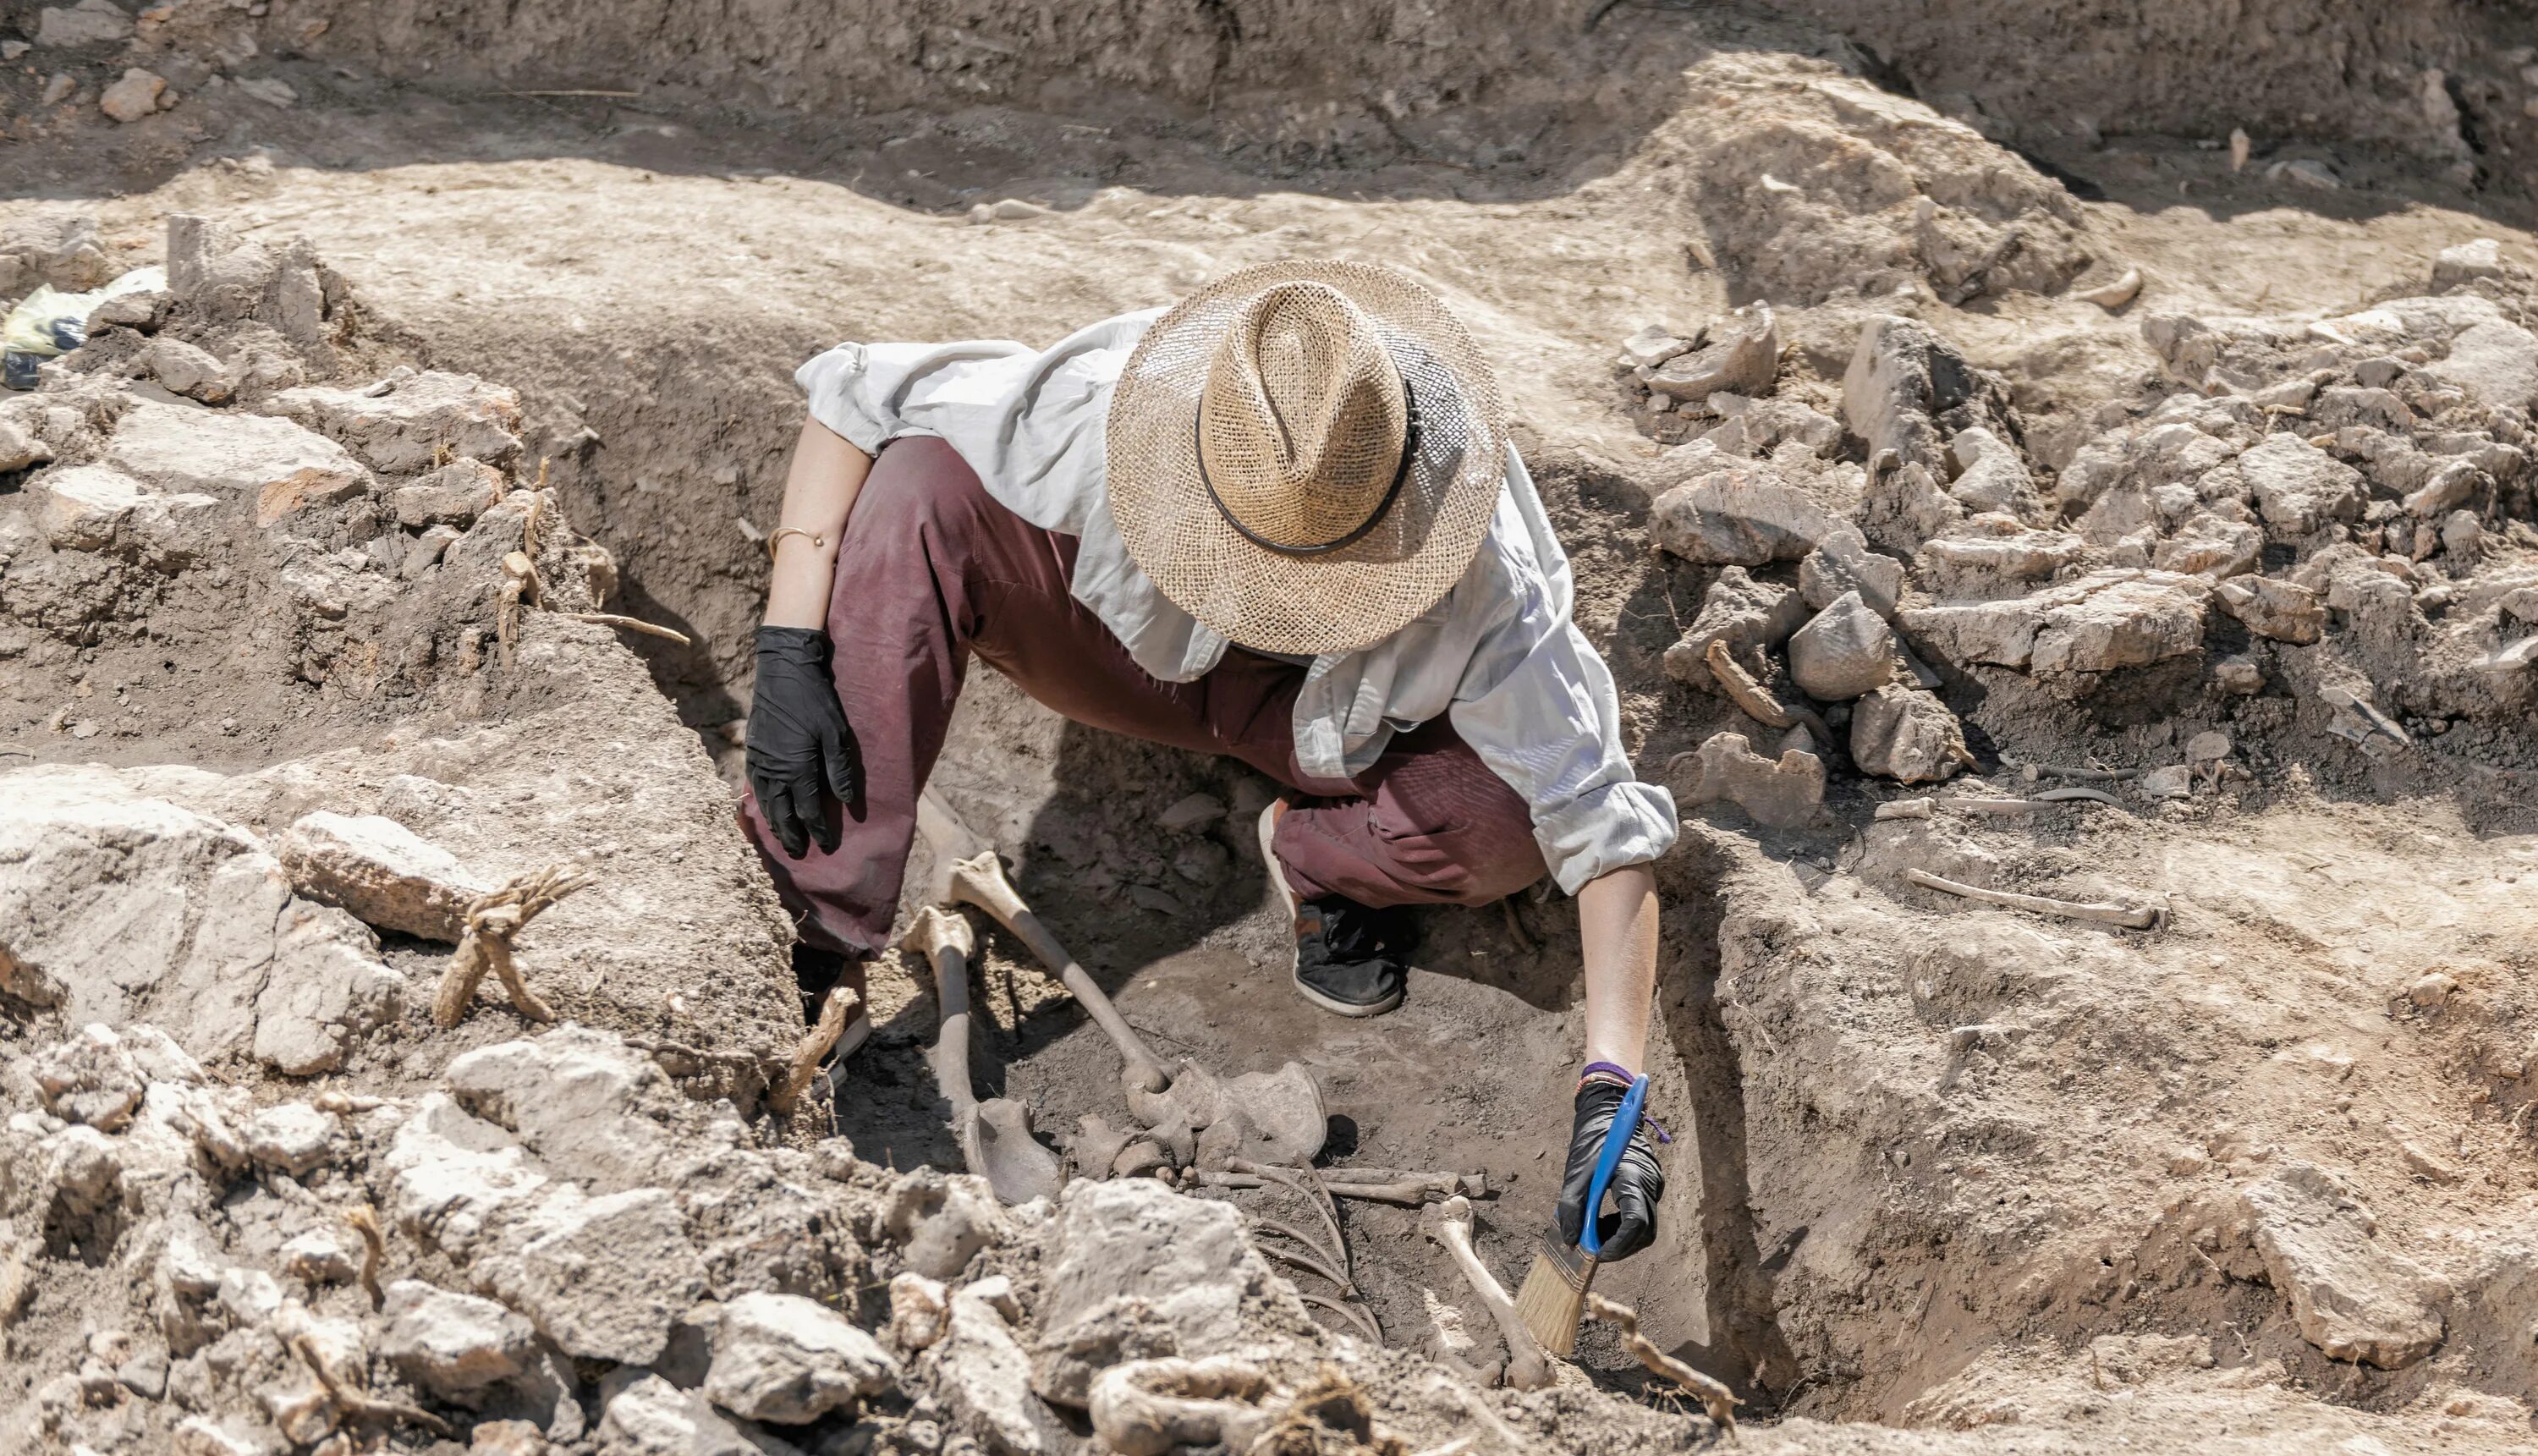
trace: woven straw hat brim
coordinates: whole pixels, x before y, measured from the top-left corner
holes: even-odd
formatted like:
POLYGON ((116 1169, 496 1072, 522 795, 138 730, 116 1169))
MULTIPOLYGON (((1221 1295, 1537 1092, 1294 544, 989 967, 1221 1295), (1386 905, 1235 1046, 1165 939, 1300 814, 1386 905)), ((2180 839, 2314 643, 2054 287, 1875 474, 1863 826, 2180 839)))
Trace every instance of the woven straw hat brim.
POLYGON ((1464 572, 1485 535, 1503 483, 1505 427, 1501 393, 1479 346, 1435 294, 1399 272, 1375 265, 1294 259, 1238 270, 1178 302, 1151 326, 1124 366, 1105 422, 1109 509, 1129 555, 1171 602, 1231 641, 1264 651, 1319 655, 1359 650, 1394 633, 1436 604, 1464 572), (1320 282, 1339 290, 1371 318, 1414 402, 1418 438, 1400 492, 1377 525, 1354 543, 1326 554, 1297 558, 1253 543, 1224 519, 1199 469, 1198 412, 1210 363, 1234 316, 1260 290, 1286 282, 1320 282))

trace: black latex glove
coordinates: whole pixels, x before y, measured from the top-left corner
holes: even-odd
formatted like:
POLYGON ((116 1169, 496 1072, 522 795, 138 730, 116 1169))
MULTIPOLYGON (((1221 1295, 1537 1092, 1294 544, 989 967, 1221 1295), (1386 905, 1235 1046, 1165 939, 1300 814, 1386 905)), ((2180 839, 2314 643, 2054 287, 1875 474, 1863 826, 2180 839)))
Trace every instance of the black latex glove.
MULTIPOLYGON (((1598 1217, 1602 1263, 1621 1260, 1646 1246, 1654 1238, 1656 1206, 1665 1184, 1648 1121, 1642 1116, 1606 1187, 1615 1211, 1598 1217)), ((1576 1246, 1582 1236, 1584 1204, 1605 1136, 1628 1090, 1605 1080, 1588 1081, 1576 1093, 1570 1146, 1555 1220, 1564 1240, 1576 1246)))
POLYGON ((801 859, 814 837, 825 852, 836 849, 839 831, 822 804, 823 787, 843 807, 854 805, 862 789, 862 767, 856 742, 837 697, 829 663, 831 644, 826 632, 803 628, 761 627, 756 633, 756 679, 746 741, 746 774, 767 822, 789 856, 801 859))

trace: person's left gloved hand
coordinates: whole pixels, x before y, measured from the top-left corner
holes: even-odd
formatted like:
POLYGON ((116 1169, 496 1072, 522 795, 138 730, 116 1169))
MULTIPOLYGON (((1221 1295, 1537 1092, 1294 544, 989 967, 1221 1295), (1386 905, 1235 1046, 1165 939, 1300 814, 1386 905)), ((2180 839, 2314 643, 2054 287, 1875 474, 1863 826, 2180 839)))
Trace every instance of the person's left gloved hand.
POLYGON ((851 809, 861 792, 861 758, 830 671, 830 637, 815 629, 761 627, 756 633, 756 676, 746 740, 745 772, 766 821, 788 856, 800 860, 815 839, 825 853, 836 850, 840 831, 824 810, 823 792, 835 797, 842 808, 851 809))
MULTIPOLYGON (((1655 1230, 1655 1208, 1666 1186, 1652 1135, 1655 1125, 1643 1117, 1630 1140, 1607 1186, 1615 1212, 1598 1216, 1602 1263, 1626 1258, 1652 1242, 1655 1230)), ((1629 1088, 1600 1077, 1589 1077, 1576 1092, 1571 1139, 1556 1219, 1562 1238, 1576 1246, 1582 1235, 1586 1197, 1606 1134, 1629 1088)))

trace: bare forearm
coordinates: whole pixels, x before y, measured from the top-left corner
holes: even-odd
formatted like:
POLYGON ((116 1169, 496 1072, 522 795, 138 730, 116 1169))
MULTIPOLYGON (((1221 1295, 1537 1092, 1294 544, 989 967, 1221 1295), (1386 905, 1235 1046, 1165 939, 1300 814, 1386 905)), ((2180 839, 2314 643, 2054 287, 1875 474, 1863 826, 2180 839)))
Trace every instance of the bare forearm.
POLYGON ((1643 1065, 1655 980, 1658 928, 1658 905, 1653 873, 1644 865, 1616 870, 1587 883, 1578 893, 1586 1012, 1585 1060, 1610 1062, 1636 1073, 1643 1065))
POLYGON ((842 533, 873 460, 853 445, 815 421, 804 424, 790 466, 777 527, 765 625, 824 629, 832 593, 834 569, 842 533))

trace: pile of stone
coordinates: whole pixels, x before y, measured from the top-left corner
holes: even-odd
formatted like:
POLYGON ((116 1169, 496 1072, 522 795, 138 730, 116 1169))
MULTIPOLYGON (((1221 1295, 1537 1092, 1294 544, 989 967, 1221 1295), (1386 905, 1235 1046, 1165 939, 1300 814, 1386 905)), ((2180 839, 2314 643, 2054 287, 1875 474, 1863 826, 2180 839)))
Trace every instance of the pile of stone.
MULTIPOLYGON (((1763 695, 1760 714, 1741 684, 1728 694, 1753 722, 1703 747, 1679 790, 1693 804, 1730 799, 1767 824, 1806 823, 1821 788, 1830 728, 1861 772, 1912 784, 1944 778, 1974 761, 1938 691, 1945 671, 2020 701, 2031 688, 2067 702, 2122 685, 2128 700, 2286 692, 2312 704, 2320 726, 2378 756, 2414 746, 2407 719, 2438 731, 2526 711, 2538 695, 2538 485, 2529 413, 2538 406, 2538 349, 2525 298, 2473 247, 2443 254, 2444 295, 2392 299, 2352 315, 2304 324, 2150 315, 2141 330, 2180 386, 2106 412, 2056 473, 2035 458, 2003 381, 1974 366, 1923 322, 1888 315, 1867 320, 1842 383, 1841 414, 1866 469, 1833 464, 1834 448, 1778 442, 1761 459, 1723 427, 1663 456, 1650 535, 1672 554, 1716 570, 1695 623, 1667 657, 1668 673, 1697 687, 1718 687, 1714 643, 1763 695)), ((1645 378, 1713 376, 1733 350, 1673 353, 1671 340, 1644 340, 1645 378)))

